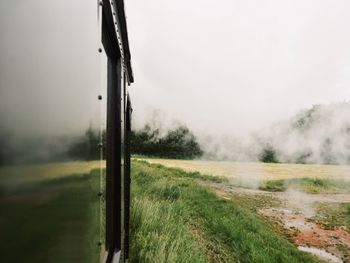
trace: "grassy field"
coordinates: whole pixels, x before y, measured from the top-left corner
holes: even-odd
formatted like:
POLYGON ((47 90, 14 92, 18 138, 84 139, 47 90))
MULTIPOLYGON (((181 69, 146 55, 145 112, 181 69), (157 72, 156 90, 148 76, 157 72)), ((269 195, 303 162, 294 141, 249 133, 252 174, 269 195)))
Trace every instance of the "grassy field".
POLYGON ((132 242, 130 262, 279 262, 320 262, 310 255, 300 251, 293 245, 283 238, 269 225, 251 211, 234 200, 227 200, 220 198, 207 187, 200 184, 202 180, 217 182, 225 179, 208 176, 201 177, 199 173, 182 171, 174 168, 169 169, 160 165, 137 161, 133 161, 132 170, 132 192, 133 196, 132 205, 132 242))
POLYGON ((205 174, 210 174, 225 177, 232 185, 249 188, 254 188, 274 192, 285 191, 292 188, 308 193, 350 193, 350 166, 293 164, 267 163, 248 163, 194 160, 195 161, 184 160, 158 159, 139 159, 144 160, 150 163, 156 163, 161 164, 167 167, 178 168, 188 172, 192 172, 196 171, 205 174))
POLYGON ((259 187, 259 189, 267 191, 276 192, 282 192, 288 189, 294 189, 299 190, 306 193, 320 194, 343 193, 350 193, 350 181, 346 180, 323 179, 321 178, 313 178, 303 177, 305 178, 285 179, 263 181, 259 187))
POLYGON ((344 165, 329 165, 307 164, 292 164, 270 163, 237 162, 216 161, 194 160, 182 160, 145 158, 141 158, 141 160, 146 160, 151 163, 157 163, 169 167, 180 168, 186 171, 192 172, 197 171, 203 174, 208 174, 222 176, 232 179, 243 179, 247 176, 254 179, 261 181, 276 180, 280 179, 311 178, 346 180, 350 181, 350 166, 344 165))
POLYGON ((100 248, 97 243, 100 239, 99 202, 97 195, 99 188, 99 170, 90 170, 98 165, 96 161, 90 163, 72 163, 29 166, 27 170, 23 167, 18 168, 12 167, 2 168, 1 172, 0 199, 0 209, 2 213, 0 219, 0 230, 2 243, 0 247, 1 262, 36 262, 77 262, 86 263, 99 261, 100 248), (9 174, 19 176, 15 178, 8 178, 9 174), (30 178, 25 178, 26 174, 30 178))
MULTIPOLYGON (((309 254, 300 251, 279 230, 256 213, 264 207, 278 206, 280 201, 270 196, 262 196, 234 194, 234 198, 221 196, 210 185, 231 185, 232 179, 224 176, 213 176, 195 171, 185 171, 156 164, 133 160, 132 165, 132 200, 131 221, 132 243, 129 262, 293 262, 321 262, 309 254)), ((1 168, 0 193, 0 230, 2 241, 0 248, 2 262, 21 262, 25 254, 25 262, 99 262, 100 248, 97 244, 101 238, 99 217, 101 212, 98 194, 100 182, 100 162, 73 163, 39 165, 1 168), (21 253, 12 253, 20 249, 21 253)), ((283 191, 292 185, 310 193, 345 192, 349 190, 349 181, 333 180, 325 178, 290 178, 266 180, 259 186, 270 191, 283 191)), ((315 219, 327 228, 334 229, 345 226, 350 229, 350 206, 345 203, 333 204, 319 203, 317 209, 318 213, 315 219)))

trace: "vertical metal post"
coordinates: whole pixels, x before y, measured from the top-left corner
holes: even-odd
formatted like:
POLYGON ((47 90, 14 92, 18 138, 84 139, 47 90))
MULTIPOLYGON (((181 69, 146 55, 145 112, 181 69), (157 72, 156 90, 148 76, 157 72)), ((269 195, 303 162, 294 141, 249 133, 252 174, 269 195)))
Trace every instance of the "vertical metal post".
POLYGON ((124 246, 125 254, 125 258, 127 259, 129 255, 130 235, 129 237, 130 229, 130 213, 131 199, 130 195, 131 175, 131 154, 130 150, 131 128, 131 119, 132 109, 130 100, 128 95, 126 100, 125 121, 125 152, 124 175, 124 198, 125 206, 124 215, 125 237, 124 241, 125 247, 124 246))
POLYGON ((123 1, 117 1, 101 0, 101 4, 103 8, 102 17, 102 41, 104 49, 108 58, 107 110, 107 132, 106 155, 107 166, 106 185, 106 249, 108 252, 106 263, 123 262, 128 255, 127 252, 129 240, 129 233, 127 229, 129 228, 129 206, 130 192, 129 188, 130 180, 124 176, 130 175, 130 152, 125 148, 130 147, 128 133, 126 127, 126 78, 128 78, 128 82, 133 81, 132 72, 130 62, 130 57, 124 11, 124 5, 123 1))
POLYGON ((116 60, 108 57, 108 64, 107 111, 107 139, 106 152, 107 156, 106 195, 106 248, 108 252, 107 262, 111 262, 114 252, 121 250, 122 245, 121 232, 122 234, 121 223, 121 194, 122 190, 121 165, 121 124, 121 75, 121 63, 120 59, 116 60))

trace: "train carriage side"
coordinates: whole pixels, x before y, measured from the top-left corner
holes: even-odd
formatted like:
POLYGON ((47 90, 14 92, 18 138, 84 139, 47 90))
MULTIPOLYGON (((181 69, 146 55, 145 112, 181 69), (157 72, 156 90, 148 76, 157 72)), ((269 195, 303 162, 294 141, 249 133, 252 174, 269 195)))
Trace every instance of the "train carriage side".
POLYGON ((0 48, 0 209, 0 230, 1 234, 0 249, 0 262, 70 262, 74 263, 113 262, 125 262, 128 257, 130 201, 130 160, 131 102, 128 90, 134 80, 132 71, 126 19, 123 0, 56 0, 50 1, 37 0, 33 1, 13 1, 0 3, 0 30, 2 41, 0 48))

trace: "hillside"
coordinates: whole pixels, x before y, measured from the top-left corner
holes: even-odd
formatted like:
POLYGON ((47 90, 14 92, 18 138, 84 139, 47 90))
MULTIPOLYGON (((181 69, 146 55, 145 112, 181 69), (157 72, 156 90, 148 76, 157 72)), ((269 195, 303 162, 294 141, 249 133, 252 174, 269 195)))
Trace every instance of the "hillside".
POLYGON ((267 129, 259 132, 259 136, 256 136, 256 142, 260 145, 261 149, 259 158, 263 161, 274 162, 318 163, 331 164, 346 164, 350 162, 350 103, 336 103, 325 105, 315 105, 310 109, 302 111, 297 114, 288 120, 278 123, 267 129))
POLYGON ((227 135, 228 136, 215 136, 211 135, 203 136, 198 136, 199 143, 204 152, 203 159, 214 160, 241 161, 252 161, 294 163, 342 164, 346 164, 350 163, 350 103, 343 102, 324 105, 315 105, 311 108, 299 112, 290 118, 278 122, 272 125, 267 124, 267 128, 257 130, 251 134, 247 134, 246 138, 227 135))

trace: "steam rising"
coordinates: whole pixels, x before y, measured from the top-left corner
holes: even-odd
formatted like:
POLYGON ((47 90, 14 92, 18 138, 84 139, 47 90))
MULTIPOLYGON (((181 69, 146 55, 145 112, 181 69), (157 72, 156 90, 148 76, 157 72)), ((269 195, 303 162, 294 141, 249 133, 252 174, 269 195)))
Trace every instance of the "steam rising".
MULTIPOLYGON (((148 1, 131 0, 126 2, 135 77, 136 81, 131 90, 134 108, 134 118, 147 119, 147 108, 154 107, 187 124, 189 128, 198 134, 205 133, 217 137, 223 134, 228 138, 236 137, 240 142, 242 137, 278 121, 286 120, 302 109, 309 109, 315 104, 326 104, 350 99, 350 30, 350 2, 346 0, 333 1, 325 0, 268 0, 264 1, 254 0, 192 1, 180 0, 174 1, 152 0, 148 1)), ((230 155, 229 150, 223 151, 221 155, 230 155)))
POLYGON ((206 154, 204 158, 223 160, 246 161, 254 161, 261 160, 263 152, 269 150, 274 154, 275 161, 281 162, 302 163, 346 164, 350 163, 350 103, 335 103, 327 105, 315 105, 310 109, 301 111, 292 118, 278 122, 266 128, 259 130, 242 140, 236 137, 228 137, 202 136, 200 141, 206 154))

